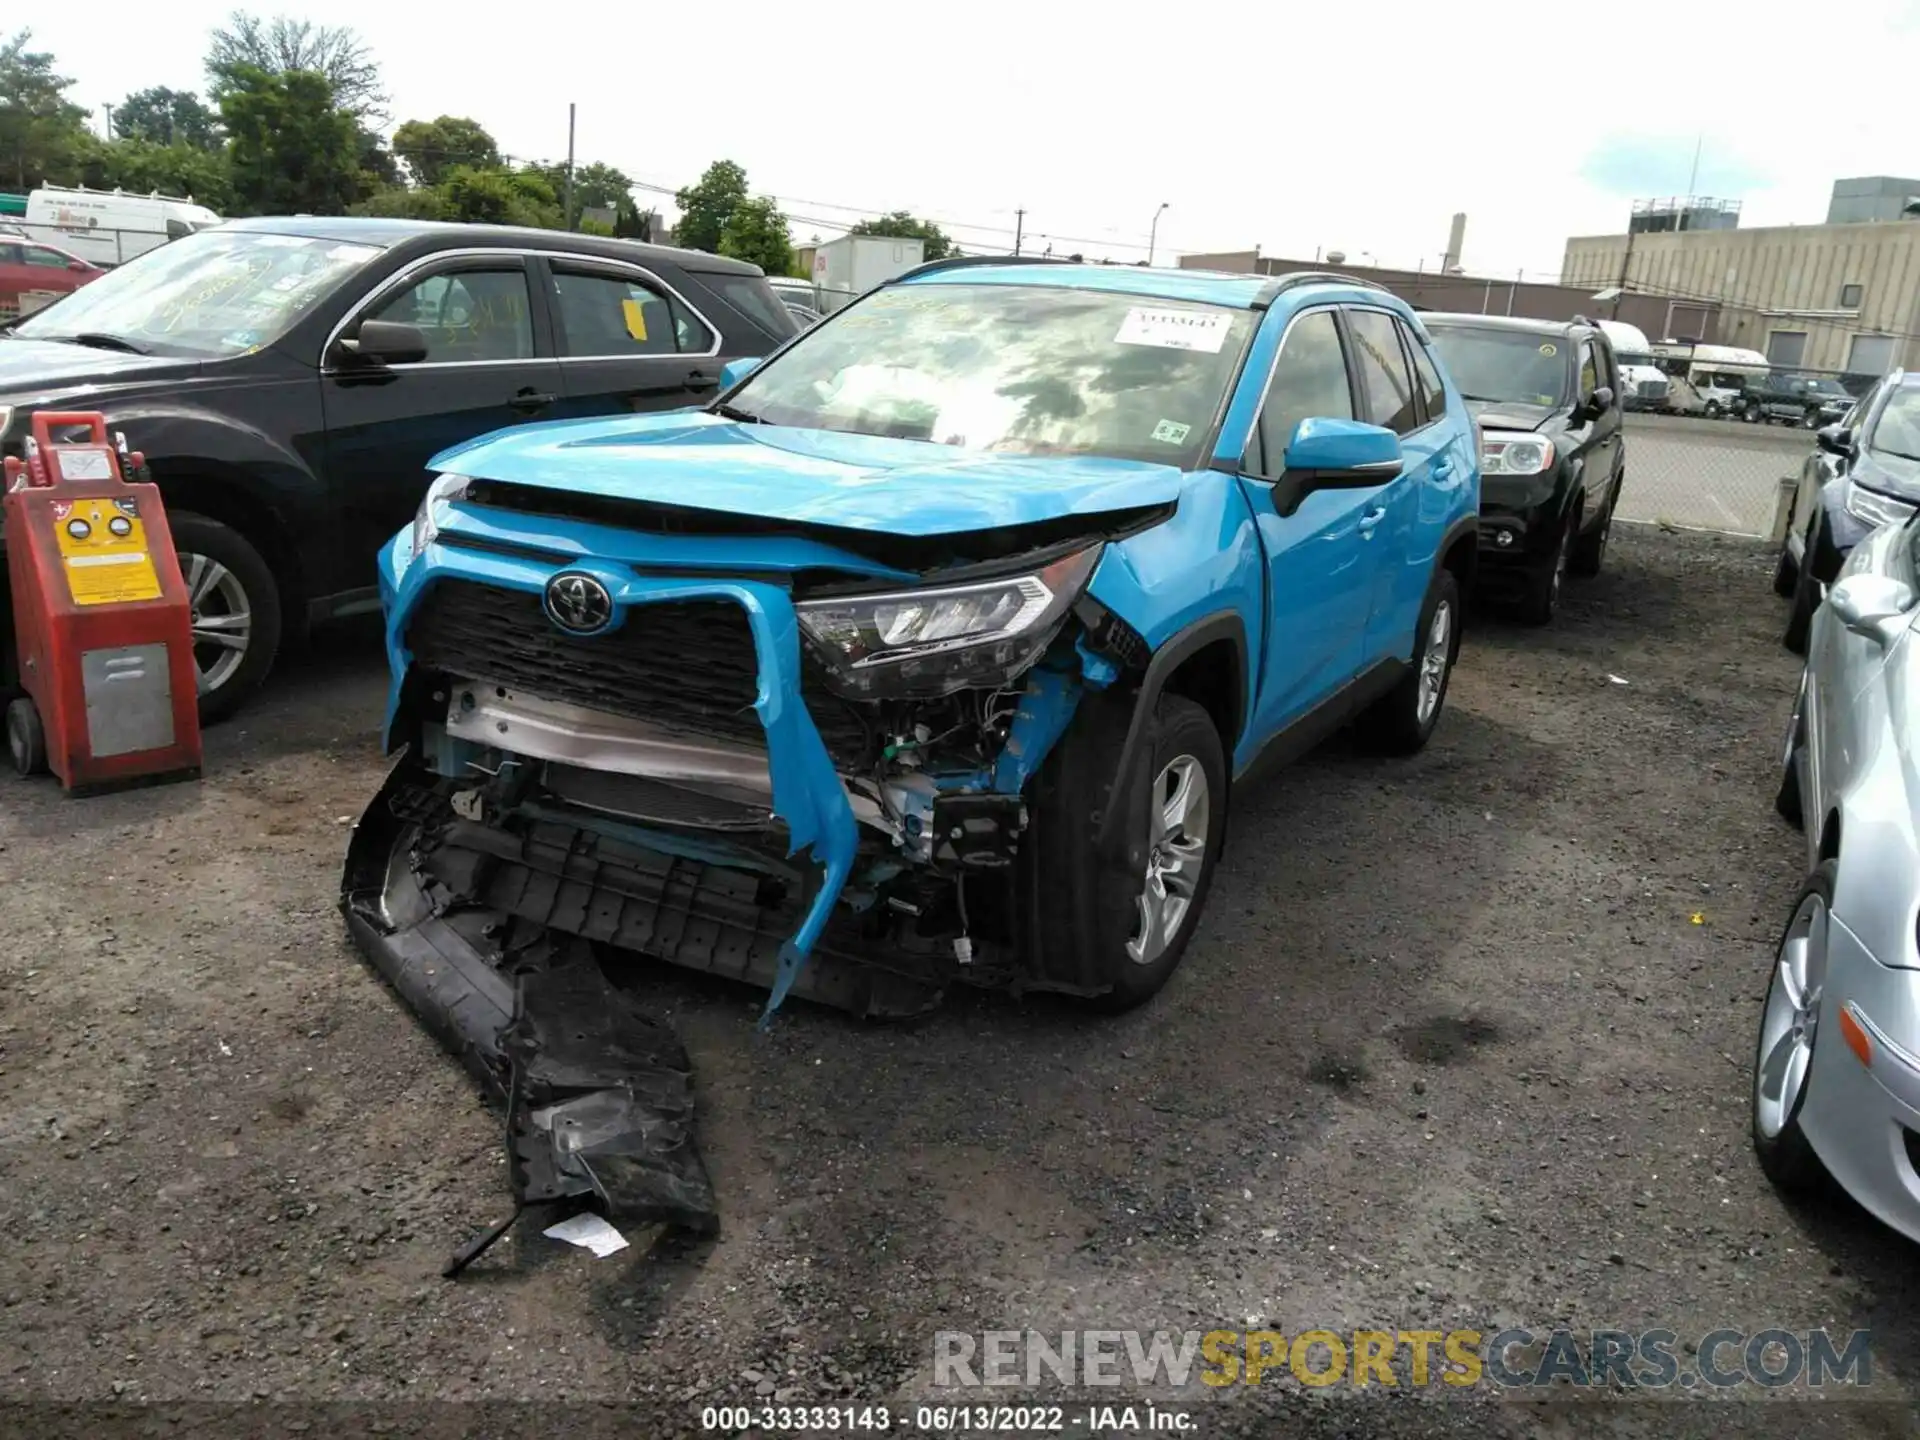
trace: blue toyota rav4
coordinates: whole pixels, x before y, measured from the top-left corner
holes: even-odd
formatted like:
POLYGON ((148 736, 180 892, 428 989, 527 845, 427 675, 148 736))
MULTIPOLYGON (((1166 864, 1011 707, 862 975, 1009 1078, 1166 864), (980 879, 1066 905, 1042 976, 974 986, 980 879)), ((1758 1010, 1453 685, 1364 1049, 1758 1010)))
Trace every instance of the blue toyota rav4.
POLYGON ((954 981, 1066 992, 1118 1009, 1163 986, 1197 929, 1235 785, 1352 720, 1382 749, 1408 753, 1426 743, 1442 711, 1475 555, 1480 472, 1474 427, 1411 308, 1386 292, 1338 275, 1251 276, 969 258, 926 265, 870 293, 753 367, 737 361, 722 397, 701 411, 518 426, 444 452, 416 520, 381 556, 391 681, 387 743, 404 753, 351 845, 342 902, 358 941, 403 991, 453 1010, 512 970, 516 948, 553 933, 690 965, 769 987, 768 1015, 791 991, 871 1014, 920 1010, 954 981))

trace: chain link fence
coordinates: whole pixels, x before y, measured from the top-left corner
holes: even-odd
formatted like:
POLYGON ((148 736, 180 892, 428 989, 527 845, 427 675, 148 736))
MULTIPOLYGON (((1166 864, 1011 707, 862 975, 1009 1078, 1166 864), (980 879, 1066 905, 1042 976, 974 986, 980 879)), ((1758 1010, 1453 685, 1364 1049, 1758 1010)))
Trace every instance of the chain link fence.
POLYGON ((1772 535, 1784 480, 1797 477, 1814 441, 1808 430, 1683 417, 1629 416, 1625 430, 1625 480, 1615 516, 1624 521, 1665 524, 1749 536, 1772 535))

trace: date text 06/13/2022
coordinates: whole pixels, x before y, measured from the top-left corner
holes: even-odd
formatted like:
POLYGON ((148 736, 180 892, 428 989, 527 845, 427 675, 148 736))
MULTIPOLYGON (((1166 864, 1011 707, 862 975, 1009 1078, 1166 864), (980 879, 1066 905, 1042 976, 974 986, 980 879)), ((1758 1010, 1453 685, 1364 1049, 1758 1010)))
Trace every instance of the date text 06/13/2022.
POLYGON ((910 1408, 860 1404, 707 1406, 699 1415, 702 1429, 731 1435, 756 1430, 778 1435, 888 1433, 1052 1434, 1072 1430, 1094 1433, 1132 1432, 1170 1434, 1195 1433, 1198 1423, 1190 1411, 1145 1401, 1136 1403, 1077 1405, 922 1404, 910 1408))

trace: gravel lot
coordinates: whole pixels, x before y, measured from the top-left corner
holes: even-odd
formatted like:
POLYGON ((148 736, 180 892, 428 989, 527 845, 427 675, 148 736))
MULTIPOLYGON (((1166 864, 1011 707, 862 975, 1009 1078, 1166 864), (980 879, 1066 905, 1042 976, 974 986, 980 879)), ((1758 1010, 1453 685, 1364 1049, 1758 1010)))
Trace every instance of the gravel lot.
POLYGON ((1650 414, 1627 415, 1627 480, 1616 513, 1624 519, 1759 536, 1771 533, 1781 478, 1797 476, 1814 445, 1813 434, 1801 428, 1650 414))
MULTIPOLYGON (((926 1398, 934 1330, 1004 1328, 1420 1327, 1874 1328, 1873 1397, 1790 1404, 1639 1401, 1538 1410, 1479 1391, 1386 1402, 1274 1383, 1188 1397, 1207 1434, 1910 1434, 1920 1293, 1916 1252, 1842 1202, 1792 1210, 1769 1191, 1746 1144, 1747 1055, 1772 945, 1800 875, 1800 847, 1769 807, 1795 664, 1779 647, 1768 552, 1750 543, 1623 526, 1602 579, 1574 584, 1558 627, 1534 633, 1489 616, 1470 637, 1436 741, 1416 760, 1382 764, 1334 744, 1236 803, 1230 844, 1201 934, 1167 993, 1140 1013, 1104 1020, 1060 1003, 965 995, 913 1026, 868 1025, 796 1002, 767 1037, 753 1032, 754 996, 716 981, 664 972, 657 997, 693 1053, 724 1235, 704 1246, 647 1235, 606 1261, 526 1232, 453 1284, 436 1277, 451 1247, 505 1212, 497 1125, 465 1078, 361 964, 333 908, 345 829, 383 773, 374 738, 384 674, 365 634, 335 638, 239 721, 211 732, 204 784, 69 803, 47 783, 9 786, 0 828, 0 1393, 15 1401, 620 1400, 638 1407, 644 1435, 698 1432, 700 1404, 750 1402, 765 1381, 795 1400, 926 1398)), ((232 1430, 241 1411, 188 1407, 161 1434, 232 1430)), ((382 1411, 404 1433, 454 1411, 382 1411)), ((508 1434, 553 1428, 528 1411, 508 1434)))

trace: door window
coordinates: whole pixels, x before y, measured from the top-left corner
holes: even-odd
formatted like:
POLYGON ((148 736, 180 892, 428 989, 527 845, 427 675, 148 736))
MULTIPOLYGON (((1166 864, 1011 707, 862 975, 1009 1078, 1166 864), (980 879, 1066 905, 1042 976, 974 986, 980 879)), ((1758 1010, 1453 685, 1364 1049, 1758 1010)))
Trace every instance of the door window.
POLYGON ((427 363, 464 363, 532 358, 534 349, 528 286, 523 268, 464 270, 434 274, 405 289, 366 318, 415 325, 427 340, 427 363))
POLYGON ((0 242, 0 265, 18 265, 23 263, 22 251, 23 247, 17 244, 0 242))
POLYGON ((1247 456, 1249 473, 1276 480, 1284 468, 1285 449, 1299 420, 1311 417, 1354 418, 1354 411, 1344 351, 1333 310, 1315 310, 1296 317, 1286 332, 1247 456))
POLYGON ((48 248, 29 246, 25 248, 25 264, 32 266, 65 270, 70 262, 67 256, 48 248))
POLYGON ((1400 326, 1402 337, 1412 361, 1415 381, 1420 392, 1423 412, 1427 422, 1442 418, 1446 409, 1445 393, 1435 366, 1419 338, 1405 327, 1400 326))
POLYGON ((1593 343, 1589 341, 1583 341, 1580 348, 1580 362, 1577 398, 1583 402, 1590 397, 1600 382, 1600 370, 1593 343))
POLYGON ((1347 311, 1348 324, 1366 397, 1367 414, 1360 418, 1406 435, 1419 426, 1412 381, 1396 333, 1395 318, 1383 312, 1357 309, 1347 311))
POLYGON ((676 299, 633 278, 605 273, 555 267, 554 278, 557 314, 564 337, 564 353, 574 357, 703 354, 714 350, 715 337, 711 329, 676 299))

